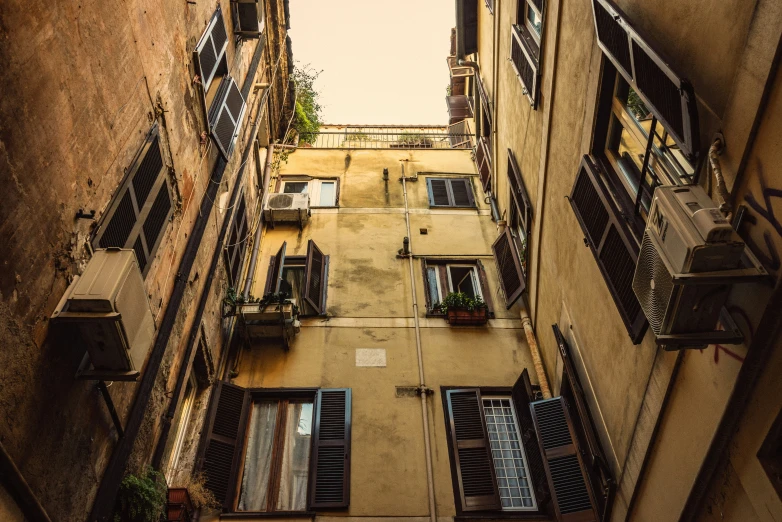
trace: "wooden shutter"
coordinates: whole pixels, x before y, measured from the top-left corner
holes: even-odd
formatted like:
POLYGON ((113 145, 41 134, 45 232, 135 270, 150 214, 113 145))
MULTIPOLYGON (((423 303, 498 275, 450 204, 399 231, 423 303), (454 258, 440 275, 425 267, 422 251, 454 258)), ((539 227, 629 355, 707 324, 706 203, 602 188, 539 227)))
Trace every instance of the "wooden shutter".
MULTIPOLYGON (((538 57, 541 56, 540 49, 536 43, 527 35, 523 33, 527 30, 519 25, 511 25, 511 62, 522 85, 523 93, 528 99, 534 111, 537 107, 539 98, 540 70, 538 57)), ((523 24, 525 20, 520 20, 519 23, 523 24)), ((525 0, 517 0, 520 2, 525 2, 525 0)))
POLYGON ((638 344, 643 337, 648 323, 632 288, 632 281, 638 256, 638 245, 628 231, 621 215, 612 197, 601 180, 598 166, 590 156, 584 156, 581 163, 569 200, 584 233, 588 244, 595 258, 633 343, 638 344))
POLYGON ((482 185, 484 192, 488 192, 491 187, 491 180, 492 164, 491 151, 489 143, 485 137, 481 137, 477 141, 474 154, 475 156, 476 167, 481 180, 482 185))
POLYGON ((309 509, 336 508, 347 508, 350 502, 350 463, 351 441, 351 389, 321 389, 317 395, 314 427, 312 442, 312 456, 310 462, 309 493, 309 509))
POLYGON ((93 248, 125 248, 134 250, 142 275, 146 275, 150 266, 149 261, 153 258, 162 238, 162 233, 173 212, 173 206, 168 181, 160 147, 158 127, 154 125, 128 170, 128 174, 122 183, 96 231, 92 241, 93 248))
POLYGON ((308 302, 319 315, 325 312, 325 304, 324 299, 326 288, 326 257, 322 252, 315 244, 313 240, 309 240, 307 249, 306 266, 305 298, 308 302))
POLYGON ((512 397, 518 418, 522 441, 525 449, 530 476, 535 493, 539 509, 545 511, 544 507, 550 500, 547 477, 531 412, 530 403, 535 401, 527 369, 525 369, 512 388, 512 397))
POLYGON ((492 124, 492 111, 491 106, 490 99, 486 91, 479 74, 476 71, 474 74, 474 83, 480 100, 482 105, 482 111, 486 116, 489 122, 490 127, 492 124))
POLYGON ((215 116, 210 125, 210 130, 215 141, 226 160, 228 159, 233 148, 235 136, 238 130, 245 111, 245 100, 234 80, 230 76, 225 76, 222 81, 226 85, 225 89, 221 89, 224 95, 216 105, 217 109, 214 112, 215 116))
POLYGON ((263 0, 231 0, 232 10, 234 17, 234 34, 249 38, 258 38, 263 30, 264 10, 263 0))
POLYGON ((194 60, 197 68, 197 72, 201 77, 201 81, 205 93, 208 89, 218 70, 226 52, 228 40, 221 8, 219 5, 200 39, 194 52, 194 60))
POLYGON ((244 428, 249 409, 249 393, 243 388, 221 381, 213 392, 210 410, 205 426, 207 434, 202 466, 206 479, 206 487, 212 491, 225 510, 232 510, 236 489, 236 481, 241 463, 240 459, 244 435, 244 428))
POLYGON ((493 253, 497 267, 501 285, 506 298, 506 308, 510 308, 522 294, 526 287, 526 283, 518 251, 515 244, 510 228, 506 227, 505 231, 499 236, 492 246, 493 253))
POLYGON ((473 207, 474 203, 472 191, 472 186, 468 178, 454 178, 448 180, 452 205, 456 207, 473 207))
POLYGON ((664 126, 690 162, 696 163, 699 147, 699 130, 697 106, 694 90, 690 82, 676 74, 649 42, 643 38, 629 22, 625 14, 610 0, 593 0, 594 20, 598 38, 598 43, 605 55, 614 65, 651 111, 664 126))
POLYGON ((478 32, 478 0, 457 0, 457 39, 461 39, 460 45, 463 49, 464 55, 469 55, 477 52, 478 32))
POLYGON ((448 186, 448 180, 442 179, 427 178, 429 201, 430 206, 437 207, 445 207, 450 206, 450 202, 448 186))
POLYGON ((446 395, 449 419, 449 428, 460 495, 461 507, 463 511, 476 511, 501 509, 500 500, 480 392, 478 389, 462 389, 460 390, 447 390, 446 395))
POLYGON ((264 295, 279 293, 282 275, 285 262, 286 248, 286 242, 283 242, 278 252, 270 261, 264 293, 264 295))
POLYGON ((483 297, 483 299, 487 306, 490 317, 493 317, 494 308, 492 294, 489 287, 487 275, 483 264, 480 260, 476 260, 476 266, 483 297))
POLYGON ((584 470, 575 433, 563 397, 556 398, 533 402, 530 406, 548 481, 553 504, 557 520, 561 522, 577 521, 582 522, 598 521, 592 494, 587 482, 588 478, 584 470))
POLYGON ((531 230, 532 212, 532 208, 531 201, 527 193, 515 156, 512 151, 508 148, 508 177, 511 190, 512 199, 516 206, 525 231, 526 238, 529 239, 531 230))
POLYGON ((231 232, 226 247, 226 262, 227 270, 230 276, 231 284, 238 288, 239 283, 238 279, 240 275, 242 263, 248 238, 247 224, 246 205, 243 193, 239 198, 237 204, 237 210, 230 228, 231 232))

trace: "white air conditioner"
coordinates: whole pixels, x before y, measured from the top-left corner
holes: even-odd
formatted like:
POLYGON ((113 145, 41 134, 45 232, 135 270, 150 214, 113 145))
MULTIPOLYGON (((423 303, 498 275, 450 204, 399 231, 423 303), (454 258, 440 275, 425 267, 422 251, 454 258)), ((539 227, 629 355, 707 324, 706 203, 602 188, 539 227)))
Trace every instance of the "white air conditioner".
POLYGON ((264 206, 264 219, 271 224, 285 222, 296 222, 302 224, 306 223, 309 219, 309 195, 305 193, 271 193, 266 196, 264 206))
POLYGON ((108 375, 112 372, 137 373, 141 369, 154 337, 155 327, 141 273, 133 250, 127 249, 96 250, 81 276, 73 280, 52 316, 53 321, 77 327, 86 346, 93 369, 108 375))
MULTIPOLYGON (((708 344, 711 339, 708 335, 700 338, 696 334, 716 334, 717 322, 726 318, 721 314, 733 283, 742 282, 747 273, 740 268, 746 246, 703 189, 698 186, 672 187, 659 187, 655 190, 633 280, 633 289, 654 333, 658 338, 658 344, 671 343, 675 345, 693 347, 708 344)), ((723 324, 726 330, 736 327, 723 324)))

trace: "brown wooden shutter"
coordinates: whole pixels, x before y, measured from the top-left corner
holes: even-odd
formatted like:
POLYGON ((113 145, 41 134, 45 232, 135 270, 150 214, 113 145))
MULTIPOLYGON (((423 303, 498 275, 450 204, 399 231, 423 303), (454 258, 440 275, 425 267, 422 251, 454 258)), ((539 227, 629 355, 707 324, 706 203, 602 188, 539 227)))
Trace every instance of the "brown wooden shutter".
POLYGON ((461 507, 463 511, 478 511, 500 509, 501 505, 480 392, 477 388, 446 391, 449 420, 450 434, 460 495, 461 507))
POLYGON ((476 165, 481 181, 484 192, 490 191, 491 183, 492 161, 490 145, 488 141, 485 137, 480 137, 477 142, 475 149, 475 159, 476 165))
POLYGON ((526 238, 529 239, 531 229, 532 213, 532 205, 524 184, 515 156, 510 148, 508 150, 508 175, 511 191, 511 195, 516 206, 525 231, 526 238))
POLYGON ((629 22, 625 14, 610 0, 593 0, 594 20, 598 38, 598 43, 606 56, 643 100, 651 111, 663 124, 690 162, 695 163, 699 150, 699 129, 696 98, 691 83, 674 72, 668 64, 652 46, 637 31, 629 22))
POLYGON ((483 299, 487 306, 490 317, 493 315, 494 309, 492 294, 488 282, 488 278, 483 264, 480 260, 476 260, 477 271, 482 291, 483 299))
POLYGON ((172 203, 167 184, 162 183, 142 227, 144 238, 150 254, 154 253, 161 237, 161 234, 173 210, 172 203))
POLYGON ((240 275, 242 263, 248 238, 247 225, 246 205, 243 193, 238 199, 237 210, 230 228, 231 232, 226 247, 226 262, 231 284, 238 288, 239 283, 238 279, 240 275))
POLYGON ((598 522, 598 518, 590 489, 587 484, 588 477, 585 473, 573 427, 563 397, 533 402, 530 406, 537 436, 547 475, 554 509, 558 521, 598 522))
POLYGON ((450 201, 448 187, 448 180, 444 179, 439 179, 427 178, 429 193, 429 205, 435 207, 445 207, 450 206, 450 201))
POLYGON ((477 52, 478 34, 478 0, 457 0, 458 5, 456 10, 463 12, 463 17, 461 21, 457 20, 458 27, 457 38, 462 39, 462 45, 464 54, 469 55, 477 52))
POLYGON ((638 344, 642 339, 648 323, 632 288, 632 281, 638 256, 638 245, 629 233, 621 215, 612 198, 601 179, 597 165, 590 156, 584 156, 581 163, 569 200, 584 233, 586 237, 586 241, 593 253, 633 343, 638 344))
POLYGON ((279 250, 275 256, 271 258, 264 292, 264 295, 279 293, 280 286, 285 260, 287 242, 283 242, 279 250))
POLYGON ((518 251, 515 244, 510 228, 506 227, 505 231, 499 236, 492 246, 494 256, 497 267, 501 285, 506 298, 506 308, 510 308, 522 294, 526 287, 526 283, 518 251))
POLYGON ((482 111, 486 116, 489 121, 489 125, 492 126, 492 111, 490 99, 482 82, 480 75, 476 71, 474 74, 474 83, 480 100, 482 105, 482 111))
POLYGON ((472 191, 472 186, 469 179, 461 178, 448 179, 449 184, 452 206, 459 207, 473 207, 474 203, 472 191))
POLYGON ((322 252, 315 244, 313 240, 309 240, 307 249, 306 264, 305 298, 308 302, 318 314, 322 314, 325 309, 324 299, 326 288, 326 257, 322 252))
MULTIPOLYGON (((534 111, 537 109, 539 99, 540 71, 539 61, 538 57, 541 56, 540 47, 531 37, 526 34, 526 28, 520 25, 511 25, 511 62, 522 85, 523 93, 528 99, 534 111)), ((524 20, 520 20, 518 24, 524 24, 524 20)), ((526 0, 517 0, 523 2, 526 0)))
POLYGON ((210 128, 212 135, 222 154, 226 160, 229 158, 234 146, 234 139, 242 120, 245 110, 245 101, 235 81, 230 76, 225 76, 222 81, 223 83, 227 82, 225 89, 220 89, 224 96, 220 102, 215 102, 217 109, 213 120, 210 120, 210 128))
POLYGON ((232 510, 236 491, 236 482, 240 466, 245 425, 249 409, 249 393, 243 388, 221 381, 214 390, 209 414, 205 426, 207 435, 202 466, 206 479, 206 487, 212 491, 225 510, 232 510))
POLYGON ((518 417, 522 440, 526 453, 530 476, 539 508, 542 512, 550 499, 547 477, 531 412, 530 403, 535 401, 527 369, 525 369, 512 388, 512 398, 518 417))
POLYGON ((351 442, 351 389, 322 389, 317 392, 315 418, 312 442, 312 457, 310 461, 309 494, 309 509, 338 508, 347 508, 350 502, 350 464, 351 442))
POLYGON ((204 91, 208 91, 212 80, 213 80, 227 49, 228 40, 221 8, 218 6, 206 29, 200 39, 194 52, 194 61, 197 68, 197 72, 201 77, 201 81, 204 91))

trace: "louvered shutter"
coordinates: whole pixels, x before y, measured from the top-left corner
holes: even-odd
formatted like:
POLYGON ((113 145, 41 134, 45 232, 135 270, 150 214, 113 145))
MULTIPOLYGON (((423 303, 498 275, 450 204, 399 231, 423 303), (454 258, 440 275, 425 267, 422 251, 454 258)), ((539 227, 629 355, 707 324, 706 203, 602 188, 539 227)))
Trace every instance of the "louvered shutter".
POLYGON ((207 434, 202 466, 206 481, 206 487, 212 491, 225 510, 232 510, 233 506, 244 436, 244 427, 249 409, 249 393, 243 388, 221 381, 214 391, 209 415, 205 427, 207 434))
POLYGON ((508 175, 511 191, 511 195, 516 206, 524 228, 526 237, 529 238, 531 229, 532 213, 532 209, 531 202, 526 190, 515 156, 512 151, 508 148, 508 175))
POLYGON ((514 242, 510 228, 506 228, 504 232, 499 236, 492 246, 492 249, 497 267, 501 285, 506 298, 506 308, 510 308, 522 294, 526 287, 526 283, 518 251, 514 242))
POLYGON ((529 471, 540 511, 544 511, 544 507, 550 499, 547 477, 529 404, 534 401, 534 397, 527 368, 525 369, 512 388, 512 398, 517 414, 522 440, 526 454, 529 471))
MULTIPOLYGON (((528 99, 534 111, 537 109, 539 97, 540 71, 539 61, 538 57, 542 55, 538 46, 531 38, 523 33, 527 30, 517 25, 511 25, 511 62, 522 85, 523 93, 528 99)), ((525 23, 522 19, 519 23, 525 23)), ((517 0, 523 2, 526 0, 517 0)))
POLYGON ((142 274, 146 276, 149 266, 149 260, 153 258, 162 238, 162 233, 173 212, 173 207, 168 181, 160 147, 158 128, 155 124, 128 170, 128 174, 120 187, 101 224, 96 230, 92 243, 94 248, 125 248, 134 250, 142 274))
POLYGON ((317 392, 315 419, 312 443, 312 456, 310 462, 309 493, 309 509, 346 508, 350 504, 350 463, 351 441, 351 389, 322 389, 317 392))
POLYGON ((491 177, 492 167, 491 148, 489 142, 485 137, 481 137, 476 143, 475 152, 474 151, 476 165, 481 181, 484 192, 488 192, 491 187, 491 177))
POLYGON ((221 8, 218 6, 206 29, 202 35, 198 43, 194 52, 194 60, 197 66, 197 73, 201 76, 201 80, 204 92, 208 91, 209 87, 217 72, 226 52, 228 40, 221 8))
POLYGON ((234 19, 234 33, 238 35, 251 38, 255 38, 259 37, 264 26, 264 6, 262 0, 231 0, 234 19))
POLYGON ((469 179, 460 178, 448 180, 449 184, 452 206, 459 207, 473 207, 474 204, 471 185, 469 179))
POLYGON ((457 12, 461 11, 462 15, 461 23, 459 23, 459 30, 456 37, 462 39, 461 46, 465 55, 469 55, 477 52, 478 32, 478 0, 456 0, 460 4, 457 8, 457 12))
POLYGON ((490 127, 492 123, 492 112, 490 100, 487 92, 486 91, 479 74, 476 72, 474 75, 474 83, 476 87, 476 90, 481 101, 483 111, 489 121, 490 127))
POLYGON ((699 131, 697 105, 694 90, 690 82, 676 74, 661 56, 632 26, 623 12, 610 0, 593 0, 594 19, 599 45, 607 57, 641 98, 649 109, 664 126, 690 162, 695 164, 699 150, 699 131))
POLYGON ((238 287, 242 263, 248 238, 247 226, 246 203, 243 193, 238 200, 235 214, 230 229, 231 230, 226 247, 226 267, 230 276, 230 281, 233 286, 238 287))
POLYGON ((307 249, 306 266, 305 298, 308 302, 318 314, 324 313, 324 297, 326 289, 326 257, 313 241, 309 239, 307 249))
POLYGON ((450 206, 450 201, 448 187, 448 180, 444 179, 439 179, 427 178, 429 201, 430 206, 437 207, 445 207, 450 206))
POLYGON ((480 392, 477 388, 446 391, 451 441, 460 495, 461 507, 463 511, 476 511, 500 509, 501 505, 480 392))
POLYGON ((286 249, 287 242, 283 242, 279 250, 275 256, 271 258, 267 278, 264 295, 273 294, 277 294, 280 289, 280 284, 285 261, 286 249))
POLYGON ((230 76, 225 76, 222 81, 227 82, 224 91, 224 96, 217 105, 216 115, 211 126, 212 135, 221 152, 227 161, 233 149, 235 135, 238 131, 243 116, 245 111, 245 100, 234 80, 230 76))
POLYGON ((588 478, 584 470, 574 430, 563 397, 533 402, 530 407, 549 484, 549 488, 557 520, 561 522, 577 521, 582 522, 598 521, 592 494, 587 482, 588 478))
POLYGON ((492 292, 491 292, 488 284, 488 280, 485 269, 482 262, 480 260, 476 260, 476 264, 484 302, 486 303, 490 317, 493 317, 494 308, 492 296, 492 292))
POLYGON ((588 244, 597 262, 633 343, 638 344, 643 337, 648 323, 632 288, 632 281, 638 256, 638 245, 628 232, 621 216, 610 194, 601 180, 597 165, 590 156, 584 156, 581 163, 569 200, 584 233, 588 244))

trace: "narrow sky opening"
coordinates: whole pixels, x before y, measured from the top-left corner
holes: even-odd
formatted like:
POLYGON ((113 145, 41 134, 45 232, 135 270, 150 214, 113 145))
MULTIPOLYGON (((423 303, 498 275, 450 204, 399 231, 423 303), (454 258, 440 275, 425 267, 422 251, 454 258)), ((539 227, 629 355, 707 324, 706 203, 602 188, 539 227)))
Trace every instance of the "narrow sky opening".
POLYGON ((321 93, 324 122, 349 124, 448 124, 448 117, 445 99, 449 76, 446 60, 450 45, 450 30, 455 24, 455 10, 453 0, 396 0, 389 2, 370 0, 290 0, 292 45, 294 60, 301 65, 310 64, 313 69, 323 71, 314 85, 321 93))

